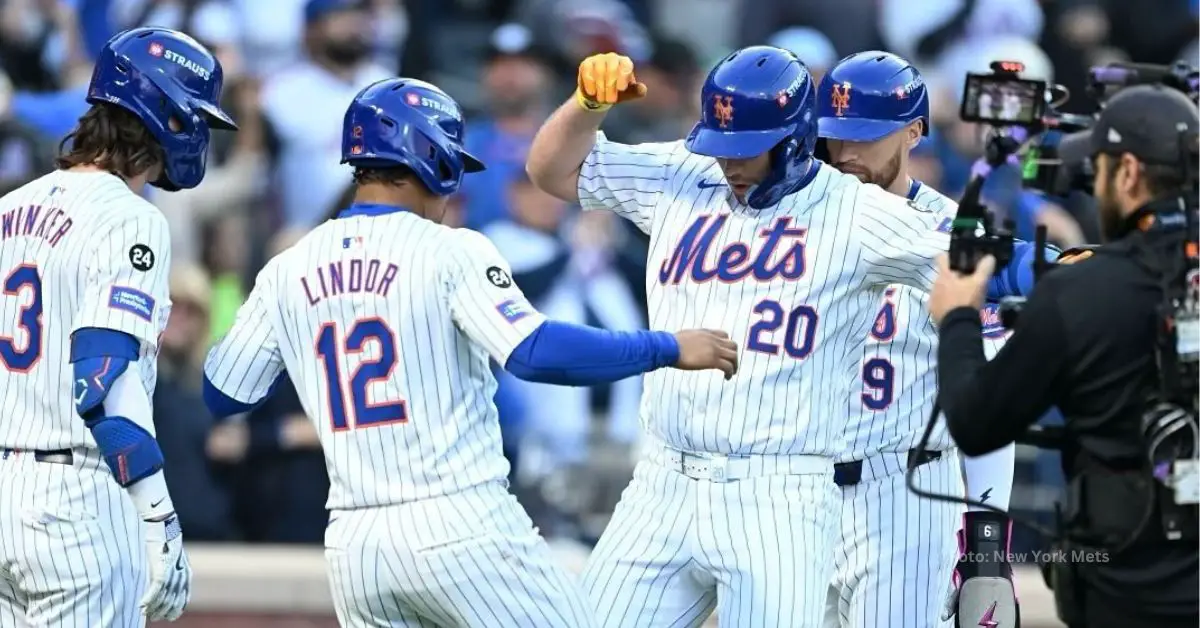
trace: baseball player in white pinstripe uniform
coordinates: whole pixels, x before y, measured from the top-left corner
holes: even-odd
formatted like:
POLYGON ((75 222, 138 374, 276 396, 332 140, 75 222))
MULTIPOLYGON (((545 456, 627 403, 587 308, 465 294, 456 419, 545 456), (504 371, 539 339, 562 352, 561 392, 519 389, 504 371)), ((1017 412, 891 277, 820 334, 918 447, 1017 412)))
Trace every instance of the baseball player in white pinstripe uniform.
POLYGON ((0 417, 0 625, 19 627, 137 627, 148 619, 176 619, 189 600, 191 570, 182 546, 181 530, 162 474, 162 454, 154 437, 150 398, 156 384, 158 341, 170 311, 168 280, 171 250, 166 220, 156 208, 133 192, 150 184, 168 190, 194 187, 202 180, 210 127, 237 128, 219 107, 222 68, 206 49, 181 32, 146 28, 121 33, 105 45, 97 60, 87 98, 92 105, 72 134, 56 170, 0 198, 0 398, 5 412, 0 417))
POLYGON ((331 478, 326 552, 339 622, 345 626, 576 627, 593 625, 593 613, 506 487, 508 464, 503 456, 489 356, 521 379, 568 385, 586 385, 617 380, 660 368, 736 370, 736 344, 718 332, 611 332, 549 320, 533 308, 512 281, 507 263, 481 233, 437 224, 465 174, 484 167, 462 148, 463 122, 458 104, 434 85, 411 79, 388 79, 369 86, 357 95, 344 117, 343 160, 355 168, 356 202, 267 264, 228 336, 211 352, 206 365, 205 400, 218 416, 244 411, 265 399, 286 367, 321 438, 331 478))
POLYGON ((648 450, 589 563, 584 582, 608 627, 699 626, 716 606, 721 628, 745 626, 816 627, 822 622, 839 513, 837 490, 832 481, 833 457, 843 451, 845 428, 844 376, 860 367, 860 354, 851 351, 867 335, 883 286, 899 282, 927 290, 935 256, 949 244, 932 214, 812 159, 815 142, 814 87, 806 68, 792 53, 769 47, 751 47, 735 52, 715 66, 702 89, 702 119, 685 141, 631 146, 611 142, 597 131, 609 106, 644 95, 629 59, 613 54, 593 56, 580 64, 577 94, 551 117, 536 136, 526 168, 537 185, 560 198, 579 201, 586 210, 605 208, 626 217, 651 236, 647 285, 651 326, 708 325, 731 329, 734 338, 744 339, 739 374, 729 383, 706 374, 652 373, 646 379, 642 411, 648 450))
MULTIPOLYGON (((938 624, 959 550, 955 538, 962 525, 962 505, 921 499, 907 490, 904 473, 911 461, 919 464, 915 482, 926 490, 947 496, 964 493, 962 470, 966 471, 970 498, 1007 508, 1013 476, 1013 448, 961 461, 944 426, 939 423, 925 450, 916 450, 936 400, 937 331, 926 311, 927 293, 897 284, 886 289, 849 389, 848 449, 839 457, 835 480, 842 488, 841 532, 834 555, 835 569, 827 603, 826 627, 863 628, 879 626, 922 628, 938 624)), ((844 57, 822 80, 817 97, 819 131, 827 146, 831 163, 843 171, 880 186, 935 215, 941 229, 948 232, 958 204, 906 175, 909 153, 929 131, 929 105, 924 82, 918 71, 901 57, 875 50, 844 57)), ((996 354, 1006 336, 995 304, 988 305, 981 313, 988 358, 996 354)))

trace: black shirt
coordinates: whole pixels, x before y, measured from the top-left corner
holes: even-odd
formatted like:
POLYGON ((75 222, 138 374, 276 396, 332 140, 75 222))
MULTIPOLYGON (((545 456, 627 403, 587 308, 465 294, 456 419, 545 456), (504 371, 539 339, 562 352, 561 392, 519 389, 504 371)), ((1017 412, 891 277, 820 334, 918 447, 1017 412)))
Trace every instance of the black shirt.
MULTIPOLYGON (((944 317, 939 330, 938 371, 940 399, 948 429, 965 455, 980 455, 1010 444, 1053 405, 1062 411, 1070 441, 1063 451, 1063 467, 1068 479, 1097 464, 1109 469, 1145 472, 1147 481, 1131 491, 1123 502, 1131 512, 1144 512, 1157 492, 1151 489, 1140 425, 1148 394, 1157 386, 1154 351, 1157 310, 1163 297, 1156 277, 1134 259, 1134 246, 1160 234, 1133 232, 1121 240, 1097 249, 1094 255, 1075 264, 1057 267, 1041 280, 1022 313, 1016 331, 990 363, 984 359, 978 311, 958 307, 944 317)), ((1080 577, 1102 594, 1125 600, 1135 590, 1140 608, 1153 613, 1188 616, 1196 612, 1199 585, 1197 543, 1165 542, 1156 511, 1133 547, 1112 557, 1109 563, 1080 565, 1080 577)))
MULTIPOLYGON (((1132 261, 1131 250, 1135 236, 1100 248, 1093 256, 1076 264, 1057 267, 1040 281, 1021 314, 1017 330, 991 362, 984 360, 978 311, 961 307, 947 314, 940 325, 938 353, 940 400, 949 429, 964 454, 981 455, 1011 443, 1053 406, 1059 407, 1080 447, 1102 462, 1125 467, 1139 464, 1145 458, 1139 435, 1139 421, 1147 394, 1156 383, 1153 365, 1157 307, 1162 297, 1155 278, 1132 261)), ((1071 460, 1064 460, 1070 475, 1071 460)))

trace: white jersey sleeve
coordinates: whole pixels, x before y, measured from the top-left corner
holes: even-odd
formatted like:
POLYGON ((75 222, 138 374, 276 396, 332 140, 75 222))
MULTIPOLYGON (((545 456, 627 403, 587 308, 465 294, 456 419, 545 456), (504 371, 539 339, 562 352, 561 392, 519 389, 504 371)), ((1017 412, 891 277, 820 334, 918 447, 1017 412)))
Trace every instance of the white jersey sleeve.
POLYGON ((207 357, 204 370, 206 376, 217 389, 240 403, 253 404, 265 398, 282 372, 284 365, 277 336, 274 332, 272 322, 275 308, 274 289, 270 277, 274 273, 275 259, 259 273, 254 287, 246 301, 239 309, 233 326, 224 338, 212 349, 207 357))
POLYGON ((659 196, 667 188, 673 166, 683 162, 688 154, 681 141, 630 145, 609 141, 603 132, 598 132, 595 144, 582 165, 578 179, 578 195, 581 207, 585 210, 606 209, 625 217, 648 235, 659 196))
POLYGON ((509 265, 490 241, 478 232, 462 229, 457 232, 456 244, 446 252, 447 257, 443 279, 448 295, 451 314, 459 329, 500 364, 504 365, 512 351, 547 319, 536 311, 513 281, 509 265))
POLYGON ((853 212, 852 236, 860 250, 860 258, 865 265, 865 277, 868 284, 876 285, 897 284, 910 286, 928 293, 937 275, 936 257, 949 249, 949 235, 938 230, 940 219, 931 209, 918 203, 889 194, 874 186, 865 186, 859 191, 853 212))
POLYGON ((147 205, 145 209, 130 213, 129 217, 118 222, 107 235, 96 240, 99 244, 85 265, 83 298, 72 325, 72 332, 84 328, 102 328, 124 332, 137 338, 144 347, 156 348, 170 310, 169 279, 171 252, 168 223, 163 215, 147 205))

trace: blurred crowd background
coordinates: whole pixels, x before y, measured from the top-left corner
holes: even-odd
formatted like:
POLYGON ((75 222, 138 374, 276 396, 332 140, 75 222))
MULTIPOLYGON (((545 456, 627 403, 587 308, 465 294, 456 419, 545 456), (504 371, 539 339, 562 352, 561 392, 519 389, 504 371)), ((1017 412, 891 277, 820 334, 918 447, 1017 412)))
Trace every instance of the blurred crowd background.
MULTIPOLYGON (((952 196, 960 192, 981 149, 978 129, 956 120, 963 77, 999 58, 1022 61, 1029 76, 1061 82, 1077 94, 1064 109, 1080 113, 1095 109, 1083 92, 1087 66, 1122 60, 1167 64, 1181 57, 1197 64, 1197 0, 453 0, 0 0, 0 194, 48 171, 59 142, 87 107, 84 97, 94 55, 109 36, 130 26, 159 25, 184 30, 214 50, 225 66, 227 107, 242 127, 238 134, 216 134, 204 184, 174 195, 147 190, 173 229, 172 313, 163 340, 155 416, 176 504, 190 540, 319 544, 323 539, 328 482, 315 431, 290 386, 250 415, 215 422, 200 400, 201 363, 208 347, 227 330, 261 263, 349 201, 350 169, 339 165, 341 116, 356 91, 379 78, 401 75, 434 81, 468 110, 467 144, 489 169, 468 178, 446 221, 484 231, 510 260, 516 280, 538 307, 552 317, 615 329, 644 327, 646 238, 630 226, 601 212, 583 215, 534 188, 522 173, 526 149, 542 120, 572 91, 576 63, 591 53, 617 51, 632 57, 650 96, 614 110, 604 128, 611 138, 629 143, 682 138, 698 116, 698 87, 711 64, 738 46, 766 42, 794 51, 818 76, 844 55, 867 49, 887 49, 917 62, 933 92, 933 132, 916 151, 914 176, 952 196)), ((593 543, 629 477, 637 442, 638 380, 595 389, 571 389, 520 382, 501 374, 500 410, 515 490, 547 537, 593 543)), ((1019 234, 1029 239, 1039 222, 1064 247, 1098 240, 1094 211, 1087 197, 1050 198, 1020 189, 1019 172, 1001 168, 984 190, 993 209, 1016 222, 1019 234)), ((1062 483, 1055 454, 1020 450, 1013 508, 1045 519, 1062 483)), ((1017 529, 1017 551, 1039 542, 1017 529)))

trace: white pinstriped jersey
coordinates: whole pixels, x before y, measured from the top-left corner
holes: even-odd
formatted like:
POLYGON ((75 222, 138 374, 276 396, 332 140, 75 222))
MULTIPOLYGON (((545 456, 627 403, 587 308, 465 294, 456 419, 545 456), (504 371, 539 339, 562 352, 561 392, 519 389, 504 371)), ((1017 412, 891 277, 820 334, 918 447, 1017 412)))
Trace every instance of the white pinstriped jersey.
POLYGON ((497 386, 487 358, 504 365, 510 353, 544 321, 511 281, 508 265, 488 239, 474 231, 445 227, 408 212, 398 211, 376 216, 350 216, 327 221, 266 265, 228 335, 211 351, 204 371, 216 387, 240 402, 252 404, 262 399, 285 367, 308 415, 317 427, 331 478, 329 509, 378 506, 455 493, 464 488, 507 477, 508 465, 502 453, 497 411, 492 400, 497 386))
POLYGON ((135 366, 149 395, 153 393, 157 374, 158 340, 169 314, 170 240, 166 218, 150 203, 132 192, 123 180, 109 173, 56 171, 37 179, 0 198, 0 343, 0 447, 19 449, 57 449, 96 446, 90 432, 75 412, 73 400, 74 379, 70 362, 70 335, 79 328, 107 328, 128 333, 140 341, 140 357, 135 366))
MULTIPOLYGON (((919 443, 937 395, 937 329, 927 313, 928 293, 903 285, 887 286, 861 354, 862 358, 852 376, 853 383, 849 397, 849 423, 847 427, 847 451, 839 457, 839 461, 859 460, 880 451, 903 452, 913 448, 919 443)), ((957 203, 928 186, 919 185, 913 201, 931 210, 938 220, 940 230, 948 232, 950 223, 957 211, 957 203)), ((982 311, 985 351, 989 359, 999 350, 1005 336, 996 306, 989 304, 982 311)), ((943 421, 939 421, 931 437, 928 449, 943 450, 953 447, 953 442, 946 430, 943 421)))
POLYGON ((837 395, 846 388, 842 374, 852 370, 861 357, 855 350, 868 331, 881 287, 898 281, 928 289, 936 274, 934 258, 947 247, 948 235, 938 232, 932 214, 908 208, 903 200, 822 164, 811 183, 772 207, 757 211, 734 202, 716 160, 689 153, 681 142, 624 145, 608 141, 601 132, 579 175, 579 198, 584 209, 610 209, 629 219, 650 236, 647 283, 650 326, 663 331, 710 327, 726 331, 739 343, 739 373, 727 383, 720 372, 655 371, 646 376, 641 419, 649 433, 682 450, 737 454, 836 454, 843 446, 845 414, 828 415, 831 408, 845 408, 837 395))

